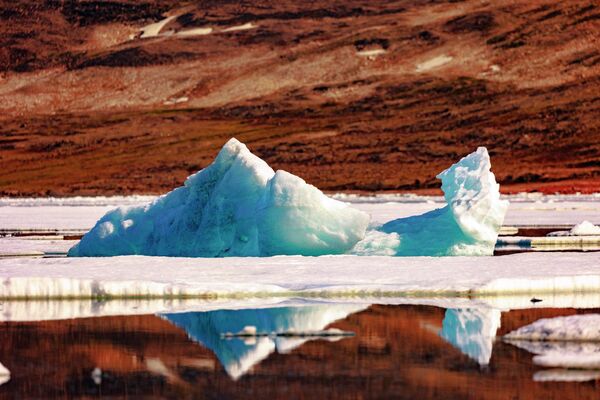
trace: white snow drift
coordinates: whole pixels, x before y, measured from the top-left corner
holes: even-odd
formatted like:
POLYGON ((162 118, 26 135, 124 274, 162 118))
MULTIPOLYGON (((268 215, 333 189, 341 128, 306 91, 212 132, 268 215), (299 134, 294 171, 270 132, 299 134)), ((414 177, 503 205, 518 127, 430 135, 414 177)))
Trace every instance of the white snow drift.
POLYGON ((295 175, 280 170, 275 172, 262 160, 251 153, 246 146, 235 139, 230 139, 211 165, 188 178, 182 186, 144 206, 121 208, 108 212, 69 252, 69 256, 156 255, 202 257, 298 255, 311 256, 348 253, 363 255, 491 255, 509 203, 499 198, 499 186, 490 170, 490 160, 486 149, 482 147, 439 175, 447 203, 446 207, 418 216, 394 220, 366 233, 370 218, 367 214, 327 196, 295 175))

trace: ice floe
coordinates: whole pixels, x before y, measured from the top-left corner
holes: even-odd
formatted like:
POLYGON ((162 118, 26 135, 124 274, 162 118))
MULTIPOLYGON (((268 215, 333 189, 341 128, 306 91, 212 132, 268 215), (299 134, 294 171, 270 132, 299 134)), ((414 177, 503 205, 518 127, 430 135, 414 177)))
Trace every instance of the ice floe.
POLYGON ((536 382, 583 382, 600 379, 600 371, 587 370, 578 370, 562 369, 556 369, 537 371, 533 376, 533 380, 536 382))
POLYGON ((597 294, 600 289, 599 257, 597 253, 526 253, 495 257, 359 257, 350 255, 318 257, 286 256, 258 258, 237 257, 227 258, 187 258, 128 256, 112 258, 29 258, 0 259, 0 297, 9 298, 117 297, 238 296, 252 297, 268 294, 282 295, 327 296, 403 296, 413 294, 436 296, 534 295, 543 299, 563 294, 584 293, 597 294))
POLYGON ((573 226, 570 230, 550 232, 547 236, 552 237, 578 236, 600 236, 600 226, 595 225, 587 220, 573 226))
MULTIPOLYGON (((538 366, 573 370, 600 370, 600 314, 584 314, 542 319, 507 334, 503 339, 509 343, 526 350, 534 354, 533 363, 538 366)), ((580 376, 562 376, 562 374, 548 372, 537 379, 552 380, 589 380, 582 378, 591 376, 585 373, 580 376)))

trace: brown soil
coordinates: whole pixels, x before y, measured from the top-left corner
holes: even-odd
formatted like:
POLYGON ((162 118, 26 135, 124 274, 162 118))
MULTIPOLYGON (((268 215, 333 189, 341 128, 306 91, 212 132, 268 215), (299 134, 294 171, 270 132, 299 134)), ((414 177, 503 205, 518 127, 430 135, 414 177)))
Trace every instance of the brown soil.
POLYGON ((275 168, 285 169, 328 191, 402 191, 438 193, 436 174, 478 146, 487 146, 492 156, 493 167, 503 191, 600 192, 600 5, 590 0, 559 2, 551 0, 446 1, 432 0, 300 2, 296 1, 224 2, 202 1, 192 7, 181 1, 4 1, 0 4, 0 195, 49 195, 159 193, 179 185, 187 175, 207 165, 225 141, 234 135, 275 168), (160 31, 175 33, 198 27, 213 27, 213 33, 204 36, 139 38, 139 28, 168 16, 177 16, 160 31), (252 23, 252 29, 221 33, 221 29, 252 23), (428 61, 442 59, 447 63, 427 69, 428 61))

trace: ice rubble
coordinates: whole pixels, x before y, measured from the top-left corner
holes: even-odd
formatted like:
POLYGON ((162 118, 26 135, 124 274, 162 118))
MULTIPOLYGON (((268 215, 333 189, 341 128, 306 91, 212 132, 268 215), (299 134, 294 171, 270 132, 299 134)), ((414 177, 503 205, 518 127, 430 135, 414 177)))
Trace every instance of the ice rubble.
POLYGON ((321 331, 333 322, 345 318, 349 315, 364 310, 368 305, 326 304, 320 305, 267 308, 263 309, 225 310, 163 314, 163 318, 186 331, 190 338, 204 345, 213 351, 229 375, 234 379, 238 379, 254 366, 274 352, 285 353, 289 352, 310 340, 318 339, 318 336, 300 337, 304 333, 310 333, 321 331), (249 332, 247 337, 226 337, 227 334, 249 332))
POLYGON ((246 146, 235 139, 230 139, 210 166, 187 178, 184 185, 144 206, 121 208, 108 212, 69 252, 69 256, 157 255, 203 257, 295 255, 315 256, 328 254, 441 256, 448 255, 491 255, 508 206, 508 201, 500 200, 499 187, 490 168, 490 160, 486 149, 481 147, 439 175, 447 203, 445 207, 417 216, 398 219, 368 230, 369 215, 342 202, 334 200, 296 176, 281 170, 275 172, 262 160, 251 153, 246 146))

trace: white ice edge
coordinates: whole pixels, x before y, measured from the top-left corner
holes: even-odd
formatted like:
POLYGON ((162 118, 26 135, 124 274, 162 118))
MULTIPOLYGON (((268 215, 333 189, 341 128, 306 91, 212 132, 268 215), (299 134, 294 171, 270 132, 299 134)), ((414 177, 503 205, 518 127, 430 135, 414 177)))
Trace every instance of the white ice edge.
POLYGON ((137 298, 104 300, 90 299, 48 300, 46 299, 5 301, 0 304, 0 321, 29 321, 52 320, 127 315, 141 315, 184 312, 200 312, 227 309, 232 310, 255 309, 288 306, 298 306, 319 304, 332 305, 339 304, 370 305, 374 304, 389 305, 417 305, 437 307, 447 309, 495 309, 503 312, 515 309, 550 308, 600 308, 600 293, 580 293, 576 294, 556 294, 543 296, 543 303, 530 303, 531 296, 527 295, 500 296, 476 298, 458 297, 387 297, 365 296, 316 297, 306 298, 285 296, 201 299, 161 298, 149 299, 137 298))
POLYGON ((290 295, 300 294, 308 296, 321 295, 329 296, 340 295, 375 296, 383 295, 456 296, 483 296, 519 294, 538 294, 583 293, 600 291, 599 253, 567 253, 553 254, 528 253, 497 257, 373 257, 339 256, 314 257, 286 256, 263 258, 233 258, 222 259, 129 256, 101 258, 0 259, 0 298, 126 297, 243 296, 290 295))

